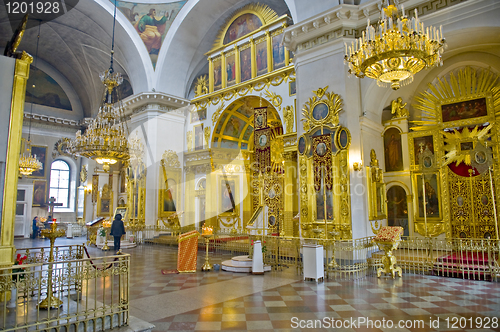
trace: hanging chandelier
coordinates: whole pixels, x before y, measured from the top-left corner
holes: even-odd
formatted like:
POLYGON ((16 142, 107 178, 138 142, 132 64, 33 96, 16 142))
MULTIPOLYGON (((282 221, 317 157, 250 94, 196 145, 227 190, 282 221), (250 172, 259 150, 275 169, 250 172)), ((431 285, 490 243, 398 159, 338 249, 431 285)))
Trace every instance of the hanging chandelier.
POLYGON ((31 155, 31 143, 29 140, 25 143, 26 147, 26 148, 19 161, 19 170, 22 175, 26 175, 27 176, 39 170, 43 167, 42 163, 36 158, 36 155, 31 155))
POLYGON ((395 90, 412 82, 414 75, 423 69, 442 65, 441 55, 443 51, 445 40, 442 33, 442 26, 438 29, 434 27, 424 28, 424 24, 418 19, 417 8, 414 17, 409 18, 405 15, 404 6, 401 4, 401 16, 398 16, 398 8, 390 3, 386 8, 382 9, 378 27, 371 26, 369 18, 366 30, 362 32, 362 36, 349 45, 345 44, 345 61, 349 67, 349 73, 361 78, 366 77, 376 79, 379 86, 385 87, 390 86, 395 90))
MULTIPOLYGON (((31 129, 31 122, 32 116, 33 100, 30 106, 30 115, 31 113, 29 125, 28 140, 24 144, 23 153, 19 160, 19 172, 23 175, 28 176, 37 171, 43 168, 42 164, 36 157, 36 155, 31 155, 31 139, 30 135, 31 129)), ((35 57, 35 62, 34 67, 36 67, 36 63, 38 56, 38 49, 40 36, 41 22, 40 20, 39 25, 39 29, 37 37, 37 41, 35 57)))
POLYGON ((103 170, 107 172, 113 164, 120 160, 129 160, 129 153, 127 137, 128 136, 123 114, 123 109, 114 103, 113 96, 118 96, 118 94, 112 92, 124 81, 119 73, 115 73, 113 69, 114 41, 114 35, 116 16, 116 5, 115 3, 111 55, 111 61, 110 68, 100 75, 100 78, 105 87, 104 97, 96 118, 91 120, 85 132, 78 131, 75 138, 68 145, 68 150, 73 154, 95 160, 99 164, 103 165, 103 170))

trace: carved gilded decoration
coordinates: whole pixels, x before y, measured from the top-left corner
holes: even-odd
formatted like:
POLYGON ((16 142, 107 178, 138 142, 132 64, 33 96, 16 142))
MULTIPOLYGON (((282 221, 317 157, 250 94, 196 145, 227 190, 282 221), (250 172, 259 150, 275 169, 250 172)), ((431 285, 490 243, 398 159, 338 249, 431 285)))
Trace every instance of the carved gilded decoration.
POLYGON ((317 126, 331 125, 336 126, 339 124, 339 114, 342 109, 342 100, 338 94, 327 92, 328 86, 321 88, 315 91, 313 91, 315 95, 306 102, 302 110, 303 119, 302 117, 304 131, 308 131, 317 126))
POLYGON ((391 114, 393 114, 393 118, 406 118, 409 116, 409 112, 407 108, 406 107, 407 103, 403 103, 402 99, 403 98, 399 97, 398 98, 392 101, 391 104, 391 114))
POLYGON ((195 97, 198 97, 204 94, 207 94, 208 92, 208 80, 207 75, 203 75, 199 77, 198 77, 195 84, 195 97))
POLYGON ((294 132, 295 116, 294 107, 290 105, 291 106, 286 106, 284 109, 284 116, 286 127, 286 133, 288 134, 294 132))
MULTIPOLYGON (((181 192, 182 188, 181 182, 182 180, 182 170, 178 155, 174 150, 167 150, 162 154, 162 158, 160 162, 159 177, 159 182, 158 186, 159 190, 158 201, 158 218, 165 218, 171 222, 169 218, 180 213, 181 192)), ((177 222, 177 219, 172 222, 177 222)))
POLYGON ((206 147, 207 148, 209 148, 210 137, 211 133, 211 128, 212 127, 208 126, 204 128, 204 136, 206 147))
POLYGON ((340 126, 338 120, 339 114, 342 109, 342 100, 338 94, 327 92, 328 86, 314 91, 314 96, 307 101, 303 108, 303 125, 306 133, 298 138, 297 149, 299 156, 300 226, 304 237, 340 238, 347 239, 352 237, 350 198, 350 170, 348 158, 348 151, 350 144, 350 134, 347 128, 340 126), (329 150, 332 158, 327 158, 331 164, 332 188, 333 195, 328 192, 325 198, 321 190, 316 194, 313 186, 317 175, 313 166, 313 155, 324 153, 318 142, 312 147, 313 138, 321 135, 331 135, 329 147, 325 151, 329 150), (325 208, 325 200, 328 214, 333 210, 333 219, 328 219, 325 226, 324 212, 318 214, 318 209, 325 208))
POLYGON ((454 70, 444 77, 437 79, 435 84, 429 84, 427 90, 419 94, 413 107, 420 112, 420 120, 410 121, 414 125, 408 137, 412 177, 414 189, 415 231, 423 235, 436 236, 446 231, 446 237, 496 237, 495 216, 493 201, 498 201, 499 193, 499 166, 494 157, 498 154, 498 138, 497 119, 500 114, 500 99, 499 76, 488 69, 465 67, 454 70), (425 190, 427 199, 424 210, 422 194, 425 190), (491 164, 493 170, 490 178, 490 168, 491 164), (428 218, 424 219, 424 211, 428 218))

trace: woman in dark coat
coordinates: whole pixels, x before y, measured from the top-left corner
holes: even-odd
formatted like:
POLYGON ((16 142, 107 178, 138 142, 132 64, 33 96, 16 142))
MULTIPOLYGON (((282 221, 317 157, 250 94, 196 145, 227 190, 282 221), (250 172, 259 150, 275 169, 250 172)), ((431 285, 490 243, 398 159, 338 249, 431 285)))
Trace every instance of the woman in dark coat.
POLYGON ((33 231, 32 238, 35 239, 37 238, 39 230, 38 223, 38 216, 35 216, 34 220, 33 218, 32 231, 33 231))
POLYGON ((116 253, 117 254, 121 254, 120 245, 120 243, 122 235, 126 234, 123 221, 122 220, 122 216, 121 214, 117 214, 114 219, 112 223, 110 233, 114 238, 114 246, 116 253))

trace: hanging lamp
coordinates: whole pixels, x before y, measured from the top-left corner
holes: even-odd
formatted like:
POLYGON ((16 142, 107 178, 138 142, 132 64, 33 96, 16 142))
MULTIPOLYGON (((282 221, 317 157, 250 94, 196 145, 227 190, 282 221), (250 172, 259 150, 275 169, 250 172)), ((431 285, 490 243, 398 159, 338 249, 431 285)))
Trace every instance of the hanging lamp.
MULTIPOLYGON (((36 157, 36 155, 31 155, 31 139, 30 135, 31 129, 32 110, 33 106, 33 100, 30 106, 30 114, 29 125, 28 140, 24 142, 24 146, 23 151, 24 151, 20 157, 19 164, 19 172, 23 175, 28 176, 37 171, 43 168, 42 164, 36 157)), ((40 36, 41 24, 41 20, 39 23, 39 29, 37 39, 35 58, 34 66, 36 69, 36 65, 38 57, 38 52, 40 36)), ((35 88, 35 85, 32 87, 35 88)))
POLYGON ((68 150, 75 155, 92 159, 103 166, 103 170, 107 172, 113 164, 120 160, 125 161, 129 159, 128 132, 126 125, 122 119, 124 118, 122 108, 116 105, 113 100, 113 92, 124 80, 119 73, 115 73, 113 68, 114 48, 114 40, 116 17, 116 0, 115 2, 112 38, 110 68, 100 75, 100 78, 105 87, 104 96, 97 115, 89 124, 85 132, 78 131, 75 138, 68 143, 68 150))

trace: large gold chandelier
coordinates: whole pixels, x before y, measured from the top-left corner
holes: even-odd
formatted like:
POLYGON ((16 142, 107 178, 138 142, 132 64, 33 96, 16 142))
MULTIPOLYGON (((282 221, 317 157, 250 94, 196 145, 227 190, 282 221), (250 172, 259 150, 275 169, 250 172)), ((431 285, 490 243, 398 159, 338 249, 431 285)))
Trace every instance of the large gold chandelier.
POLYGON ((25 143, 26 147, 26 148, 24 152, 21 156, 19 160, 19 170, 21 174, 27 176, 39 170, 43 167, 42 163, 36 158, 36 155, 33 156, 31 153, 31 145, 29 140, 25 143))
MULTIPOLYGON (((28 135, 28 140, 26 141, 22 138, 23 146, 23 153, 20 157, 19 162, 19 172, 23 175, 28 176, 37 171, 43 168, 42 164, 36 157, 36 155, 31 155, 31 139, 30 135, 31 131, 31 123, 32 115, 33 101, 31 101, 30 110, 29 130, 28 135)), ((34 67, 36 67, 36 63, 38 58, 38 52, 40 35, 41 27, 41 22, 39 22, 39 29, 37 37, 36 51, 35 56, 35 62, 34 67)))
POLYGON ((121 119, 123 117, 121 108, 114 105, 112 101, 112 97, 114 88, 121 84, 123 79, 119 73, 112 73, 110 69, 100 75, 101 80, 106 87, 106 96, 104 101, 100 108, 96 118, 91 120, 86 130, 82 135, 80 130, 76 134, 75 139, 71 140, 68 147, 71 153, 87 158, 94 159, 97 163, 102 164, 105 171, 109 171, 109 165, 113 165, 119 160, 127 160, 129 157, 127 136, 125 126, 121 119))
POLYGON ((96 117, 91 120, 85 132, 78 131, 75 138, 68 143, 68 148, 71 153, 80 156, 92 159, 103 166, 103 171, 109 171, 110 166, 121 160, 129 160, 129 153, 127 137, 127 132, 124 120, 123 111, 121 107, 116 107, 112 96, 118 96, 118 93, 113 93, 114 89, 118 87, 124 80, 119 73, 115 73, 113 69, 114 41, 114 33, 116 17, 116 3, 115 5, 113 27, 110 68, 100 75, 100 79, 106 88, 103 101, 96 117))
POLYGON ((398 8, 390 3, 381 13, 381 18, 378 23, 378 28, 371 26, 369 18, 366 30, 362 32, 362 36, 349 45, 345 44, 345 61, 349 67, 349 73, 361 78, 366 76, 377 80, 377 85, 385 87, 390 85, 395 90, 412 82, 414 75, 423 69, 437 66, 442 64, 441 55, 443 51, 445 40, 442 33, 442 26, 438 29, 434 27, 424 28, 424 24, 419 20, 416 8, 414 17, 409 18, 405 15, 404 6, 401 6, 402 15, 398 17, 398 8))

